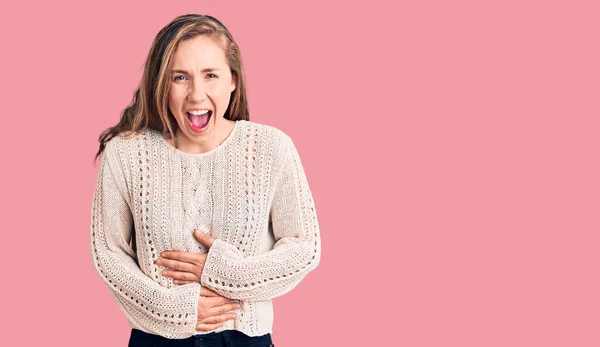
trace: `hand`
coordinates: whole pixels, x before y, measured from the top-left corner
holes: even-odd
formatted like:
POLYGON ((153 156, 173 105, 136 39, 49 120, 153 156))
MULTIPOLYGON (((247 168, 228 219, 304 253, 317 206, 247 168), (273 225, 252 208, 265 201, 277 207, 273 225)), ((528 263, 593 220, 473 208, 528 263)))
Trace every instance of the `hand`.
MULTIPOLYGON (((174 251, 165 251, 161 253, 161 256, 155 262, 155 264, 170 268, 162 271, 162 275, 166 277, 173 278, 175 284, 199 283, 207 255, 206 253, 202 254, 188 252, 174 251)), ((195 238, 202 244, 208 248, 211 247, 214 240, 211 236, 197 229, 193 231, 195 238)))
POLYGON ((241 304, 224 297, 220 296, 212 291, 205 287, 200 287, 200 297, 198 303, 198 319, 195 330, 208 332, 216 329, 222 326, 225 321, 235 319, 238 315, 234 312, 229 311, 241 309, 241 304))

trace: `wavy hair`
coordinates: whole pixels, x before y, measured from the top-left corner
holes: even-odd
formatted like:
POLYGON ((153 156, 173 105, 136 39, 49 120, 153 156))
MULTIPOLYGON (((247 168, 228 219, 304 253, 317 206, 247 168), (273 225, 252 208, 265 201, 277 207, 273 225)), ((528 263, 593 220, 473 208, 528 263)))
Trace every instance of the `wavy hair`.
POLYGON ((122 111, 121 118, 118 124, 103 131, 99 137, 100 147, 94 158, 94 162, 105 148, 106 143, 115 136, 125 132, 130 133, 139 133, 151 128, 163 133, 167 131, 174 137, 174 130, 178 125, 168 106, 168 95, 170 87, 168 72, 172 64, 173 55, 179 43, 203 35, 213 38, 223 47, 232 76, 236 81, 236 87, 223 117, 230 120, 249 120, 249 116, 245 81, 240 50, 228 29, 217 19, 208 15, 188 14, 179 16, 159 31, 155 38, 145 63, 142 77, 138 87, 134 94, 131 104, 122 111))

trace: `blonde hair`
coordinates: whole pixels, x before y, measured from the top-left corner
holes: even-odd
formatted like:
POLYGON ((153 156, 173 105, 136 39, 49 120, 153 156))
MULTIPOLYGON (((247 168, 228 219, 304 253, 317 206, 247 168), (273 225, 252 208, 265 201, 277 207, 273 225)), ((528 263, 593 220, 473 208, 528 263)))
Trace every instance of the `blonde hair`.
POLYGON ((149 128, 162 132, 168 131, 173 139, 177 123, 175 119, 168 108, 168 96, 170 85, 168 72, 172 64, 173 55, 179 43, 200 36, 207 36, 213 38, 223 48, 232 76, 236 83, 229 105, 223 116, 228 120, 249 120, 249 116, 245 83, 241 54, 238 46, 231 34, 223 24, 215 18, 207 15, 187 14, 176 18, 166 26, 159 31, 155 38, 145 63, 142 78, 129 106, 123 110, 118 124, 103 131, 99 137, 100 146, 94 160, 103 152, 106 143, 113 137, 123 132, 136 133, 141 132, 149 128))

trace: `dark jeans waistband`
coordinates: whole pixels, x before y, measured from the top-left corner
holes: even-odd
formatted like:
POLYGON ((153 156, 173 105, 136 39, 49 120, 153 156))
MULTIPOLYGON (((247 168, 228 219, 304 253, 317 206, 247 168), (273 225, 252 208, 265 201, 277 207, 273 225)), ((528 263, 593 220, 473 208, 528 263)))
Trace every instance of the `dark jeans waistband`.
POLYGON ((254 347, 274 347, 270 334, 266 334, 261 336, 251 337, 237 330, 227 330, 216 333, 215 332, 197 335, 184 339, 171 339, 158 335, 151 334, 137 329, 132 329, 129 341, 128 347, 158 347, 162 346, 177 347, 182 346, 225 347, 235 346, 254 347))

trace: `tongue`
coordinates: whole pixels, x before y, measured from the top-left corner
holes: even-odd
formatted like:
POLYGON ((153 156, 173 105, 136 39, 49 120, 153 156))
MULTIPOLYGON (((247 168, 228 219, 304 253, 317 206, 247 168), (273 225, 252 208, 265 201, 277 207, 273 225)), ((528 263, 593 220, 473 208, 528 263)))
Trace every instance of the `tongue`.
POLYGON ((203 128, 208 123, 209 117, 209 112, 206 113, 202 115, 196 115, 190 114, 190 119, 196 128, 203 128))

